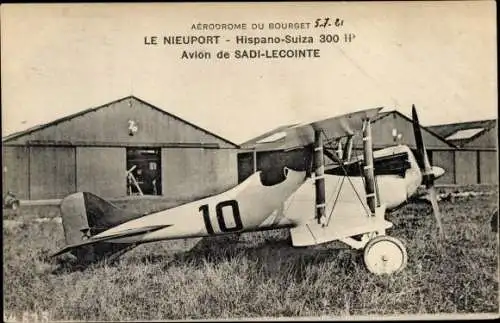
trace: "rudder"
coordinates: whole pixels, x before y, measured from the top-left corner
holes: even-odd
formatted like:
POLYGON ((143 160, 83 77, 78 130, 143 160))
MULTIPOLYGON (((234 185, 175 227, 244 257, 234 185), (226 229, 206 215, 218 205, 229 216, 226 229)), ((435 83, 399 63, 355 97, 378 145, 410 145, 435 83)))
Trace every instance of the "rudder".
MULTIPOLYGON (((60 207, 62 222, 66 244, 71 245, 77 244, 89 238, 110 228, 130 220, 140 217, 141 214, 130 212, 119 208, 113 204, 89 192, 79 192, 67 196, 62 200, 60 207)), ((130 246, 129 244, 117 244, 103 242, 92 245, 87 245, 70 252, 80 260, 96 260, 102 257, 116 252, 130 246)))

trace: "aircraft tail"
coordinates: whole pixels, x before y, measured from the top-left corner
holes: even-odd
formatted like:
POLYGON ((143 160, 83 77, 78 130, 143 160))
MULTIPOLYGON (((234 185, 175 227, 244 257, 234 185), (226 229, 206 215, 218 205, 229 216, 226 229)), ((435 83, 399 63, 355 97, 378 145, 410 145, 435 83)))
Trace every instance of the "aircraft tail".
POLYGON ((141 214, 130 212, 119 208, 113 204, 91 193, 85 192, 80 192, 69 195, 61 201, 60 208, 65 239, 67 246, 76 246, 70 248, 66 247, 54 255, 57 255, 69 251, 80 260, 93 261, 117 252, 131 246, 128 244, 115 244, 99 241, 91 244, 85 243, 89 238, 110 228, 130 220, 140 217, 141 214))

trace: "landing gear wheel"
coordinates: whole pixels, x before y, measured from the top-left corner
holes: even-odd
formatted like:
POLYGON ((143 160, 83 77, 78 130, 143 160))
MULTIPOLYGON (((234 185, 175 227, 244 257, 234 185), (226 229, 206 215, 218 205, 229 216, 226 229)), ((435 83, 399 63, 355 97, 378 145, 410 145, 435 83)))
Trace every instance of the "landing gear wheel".
POLYGON ((402 242, 394 237, 384 236, 378 236, 367 243, 364 249, 364 261, 367 268, 370 272, 377 275, 388 274, 392 274, 400 271, 405 268, 407 261, 407 252, 402 242))

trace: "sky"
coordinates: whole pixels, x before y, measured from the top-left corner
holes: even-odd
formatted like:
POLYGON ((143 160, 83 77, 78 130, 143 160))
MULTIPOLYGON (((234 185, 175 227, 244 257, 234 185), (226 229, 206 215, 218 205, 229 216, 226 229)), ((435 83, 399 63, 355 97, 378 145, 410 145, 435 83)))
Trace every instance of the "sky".
POLYGON ((2 136, 131 95, 135 96, 236 143, 240 143, 281 125, 315 120, 363 109, 382 107, 411 115, 411 105, 416 104, 421 124, 428 125, 497 118, 496 20, 495 3, 490 1, 446 2, 345 3, 187 4, 68 4, 61 5, 9 4, 1 6, 1 50, 2 136), (320 50, 320 57, 303 59, 234 59, 234 50, 298 49, 315 48, 320 50), (144 37, 220 35, 222 42, 215 45, 147 45, 144 37), (277 44, 253 45, 235 44, 236 35, 283 37, 288 34, 313 37, 314 44, 277 44), (312 27, 316 19, 341 18, 344 25, 298 30, 268 30, 269 23, 309 22, 312 27), (248 30, 230 31, 191 30, 192 24, 247 24, 248 30), (353 41, 332 44, 318 42, 321 34, 355 34, 353 41), (180 59, 183 51, 205 50, 212 52, 212 60, 180 59), (233 57, 226 60, 213 58, 219 50, 229 51, 233 57), (251 30, 251 23, 264 23, 265 30, 251 30))

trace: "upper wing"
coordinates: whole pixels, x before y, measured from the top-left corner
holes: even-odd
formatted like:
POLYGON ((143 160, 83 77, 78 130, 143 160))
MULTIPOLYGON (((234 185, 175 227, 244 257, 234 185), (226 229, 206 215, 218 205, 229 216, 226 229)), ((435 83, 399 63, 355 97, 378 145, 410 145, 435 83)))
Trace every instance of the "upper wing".
POLYGON ((283 126, 250 140, 240 145, 242 149, 247 149, 259 151, 266 150, 288 150, 302 147, 314 143, 314 130, 321 130, 326 138, 330 139, 353 135, 362 129, 363 120, 372 119, 382 108, 379 107, 342 115, 309 123, 283 126))

